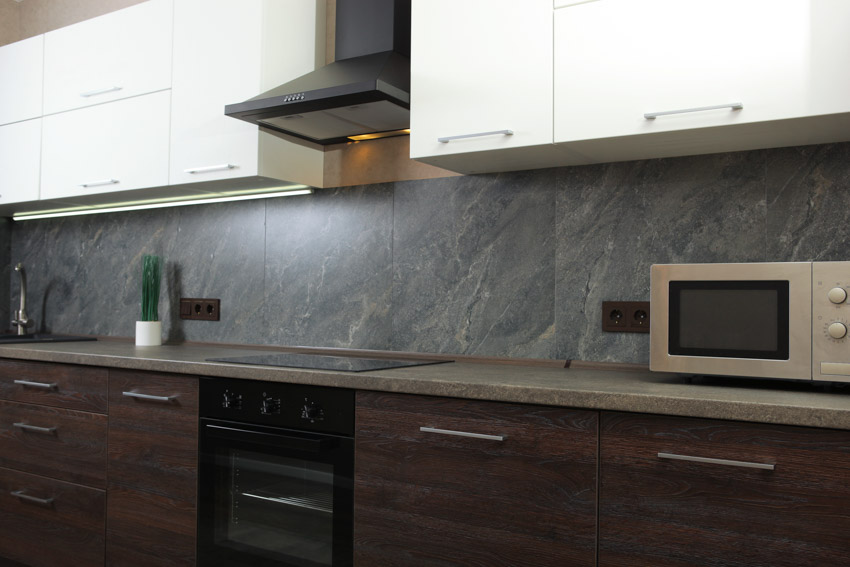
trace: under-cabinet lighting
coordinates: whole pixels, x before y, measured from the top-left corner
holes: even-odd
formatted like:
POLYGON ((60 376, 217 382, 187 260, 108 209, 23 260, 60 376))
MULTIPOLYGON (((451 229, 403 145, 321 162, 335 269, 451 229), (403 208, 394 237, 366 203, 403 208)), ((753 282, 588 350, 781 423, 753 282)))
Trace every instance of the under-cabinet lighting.
POLYGON ((347 137, 351 140, 356 141, 360 141, 376 139, 395 136, 408 135, 411 133, 410 129, 404 129, 400 130, 390 131, 383 132, 359 135, 351 136, 347 137))
POLYGON ((314 190, 308 186, 299 185, 286 190, 271 191, 267 190, 222 196, 210 197, 205 196, 191 197, 170 198, 146 201, 135 201, 105 205, 85 206, 61 209, 16 213, 11 217, 16 221, 31 220, 105 213, 131 211, 172 207, 261 199, 312 194, 314 190))

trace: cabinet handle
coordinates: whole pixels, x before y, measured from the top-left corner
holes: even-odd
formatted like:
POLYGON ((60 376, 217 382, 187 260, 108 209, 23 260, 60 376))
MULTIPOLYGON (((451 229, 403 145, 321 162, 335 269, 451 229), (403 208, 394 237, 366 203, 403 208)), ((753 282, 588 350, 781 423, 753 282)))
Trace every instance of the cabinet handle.
POLYGON ((97 89, 80 93, 80 97, 90 97, 117 91, 122 90, 122 86, 112 86, 98 89, 97 89))
POLYGON ((130 391, 126 391, 122 393, 124 397, 125 396, 138 399, 153 401, 167 402, 171 402, 175 400, 177 396, 176 395, 168 396, 161 396, 145 394, 130 391))
POLYGON ((432 433, 465 437, 498 441, 504 441, 507 436, 491 435, 449 430, 427 427, 419 427, 420 432, 432 433))
POLYGON ((88 182, 80 183, 78 186, 86 188, 91 187, 107 185, 114 184, 118 184, 120 180, 116 179, 111 178, 107 179, 88 182))
POLYGON ((15 497, 21 500, 37 504, 44 506, 52 506, 54 499, 53 497, 44 499, 35 497, 27 494, 24 490, 19 490, 15 491, 11 491, 10 494, 15 497))
POLYGON ((200 167, 196 168, 185 169, 183 173, 195 174, 222 171, 233 169, 237 167, 236 165, 227 163, 227 164, 200 167))
POLYGON ((48 390, 52 389, 56 389, 58 385, 57 383, 46 383, 36 382, 24 380, 14 380, 14 384, 20 385, 25 387, 29 387, 43 389, 48 390))
POLYGON ((653 120, 657 117, 661 116, 697 112, 729 108, 733 110, 741 110, 743 107, 743 103, 739 102, 734 102, 725 104, 676 110, 646 113, 644 114, 644 118, 648 120, 653 120))
POLYGON ((48 434, 54 434, 58 428, 54 427, 40 427, 18 422, 19 423, 13 423, 14 427, 27 431, 48 434))
POLYGON ((501 130, 477 133, 443 137, 436 138, 439 143, 447 143, 453 140, 465 139, 468 138, 481 137, 495 135, 512 135, 515 133, 511 130, 507 129, 505 130, 501 130))
POLYGON ((775 464, 749 462, 711 458, 691 456, 660 452, 656 455, 661 459, 679 460, 686 461, 720 465, 769 470, 775 470, 775 464))

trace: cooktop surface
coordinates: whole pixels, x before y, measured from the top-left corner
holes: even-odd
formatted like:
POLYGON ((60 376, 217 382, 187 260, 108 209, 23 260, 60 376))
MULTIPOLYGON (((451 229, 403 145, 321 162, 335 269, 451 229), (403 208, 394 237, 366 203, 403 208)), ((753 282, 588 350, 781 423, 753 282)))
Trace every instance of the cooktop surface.
POLYGON ((235 357, 209 358, 205 360, 212 362, 222 362, 240 364, 325 370, 350 372, 361 372, 397 368, 438 364, 452 361, 425 361, 394 359, 376 359, 340 356, 336 356, 290 353, 273 353, 269 354, 235 357))

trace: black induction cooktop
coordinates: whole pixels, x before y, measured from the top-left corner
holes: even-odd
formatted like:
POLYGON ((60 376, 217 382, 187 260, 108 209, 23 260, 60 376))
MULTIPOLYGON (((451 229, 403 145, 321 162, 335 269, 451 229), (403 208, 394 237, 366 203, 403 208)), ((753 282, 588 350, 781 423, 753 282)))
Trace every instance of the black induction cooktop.
POLYGON ((431 361, 392 359, 375 359, 340 356, 288 353, 273 353, 269 354, 235 357, 209 358, 205 360, 212 362, 222 362, 239 364, 297 368, 351 372, 361 372, 397 368, 438 364, 452 361, 431 361))

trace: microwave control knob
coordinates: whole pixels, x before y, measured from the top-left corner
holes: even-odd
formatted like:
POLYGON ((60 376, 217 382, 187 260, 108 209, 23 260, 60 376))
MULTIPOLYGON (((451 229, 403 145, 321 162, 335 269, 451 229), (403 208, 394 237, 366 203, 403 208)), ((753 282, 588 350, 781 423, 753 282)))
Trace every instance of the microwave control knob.
POLYGON ((847 298, 847 293, 844 288, 836 287, 829 290, 827 295, 830 302, 835 304, 839 304, 844 303, 847 298))
POLYGON ((847 328, 844 323, 836 322, 832 322, 828 328, 828 332, 831 337, 835 339, 839 339, 844 338, 847 334, 847 328))

